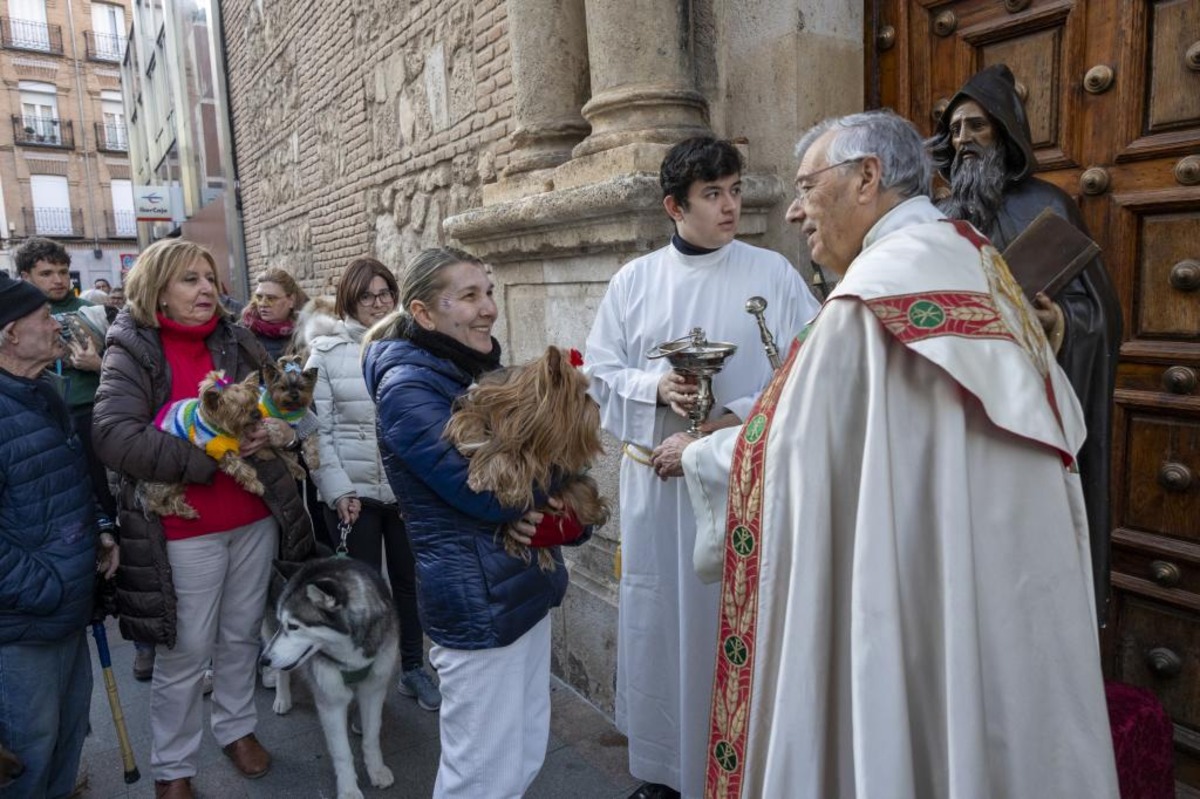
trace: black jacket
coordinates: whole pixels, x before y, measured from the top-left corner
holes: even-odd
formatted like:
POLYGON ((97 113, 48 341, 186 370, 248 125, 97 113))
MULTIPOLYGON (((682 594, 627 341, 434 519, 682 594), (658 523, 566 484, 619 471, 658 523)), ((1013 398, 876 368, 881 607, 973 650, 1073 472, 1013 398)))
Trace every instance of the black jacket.
MULTIPOLYGON (((121 563, 117 578, 117 599, 122 635, 133 640, 174 646, 176 631, 176 600, 162 526, 157 516, 143 512, 136 501, 135 488, 139 480, 209 483, 218 466, 205 452, 191 443, 162 432, 152 424, 157 411, 170 400, 171 380, 157 328, 139 326, 125 310, 110 327, 95 407, 93 428, 94 448, 107 467, 117 473, 121 563)), ((280 558, 301 561, 312 551, 314 543, 312 526, 296 486, 282 459, 250 459, 266 489, 263 498, 281 528, 280 558)), ((267 357, 251 332, 223 319, 206 341, 215 366, 238 381, 258 369, 267 357)))
MULTIPOLYGON (((1104 622, 1109 582, 1111 419, 1122 324, 1120 304, 1106 268, 1098 256, 1053 299, 1061 306, 1066 320, 1066 336, 1057 357, 1082 405, 1088 433, 1078 458, 1087 511, 1098 615, 1104 622)), ((1036 166, 1028 121, 1010 70, 1003 64, 986 68, 971 78, 951 101, 939 122, 932 153, 945 179, 949 180, 951 156, 948 127, 953 108, 967 98, 976 101, 989 115, 1007 141, 1010 176, 1001 207, 991 228, 982 231, 1001 252, 1048 207, 1090 236, 1074 201, 1058 187, 1031 176, 1036 166)))

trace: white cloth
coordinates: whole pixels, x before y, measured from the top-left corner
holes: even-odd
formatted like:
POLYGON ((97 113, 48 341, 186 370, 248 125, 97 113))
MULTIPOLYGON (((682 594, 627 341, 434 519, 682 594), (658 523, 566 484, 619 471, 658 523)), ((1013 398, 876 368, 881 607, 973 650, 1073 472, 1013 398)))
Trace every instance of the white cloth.
POLYGON ((151 767, 155 781, 195 776, 202 733, 203 709, 201 675, 211 660, 213 669, 211 721, 214 738, 221 747, 254 731, 257 718, 254 697, 260 642, 261 619, 265 608, 270 568, 278 547, 279 527, 273 516, 229 531, 166 542, 176 598, 177 635, 175 648, 157 646, 150 699, 152 744, 151 767))
POLYGON ((318 368, 317 382, 314 391, 314 406, 318 420, 318 435, 320 467, 310 472, 321 500, 332 508, 338 499, 349 494, 391 505, 396 501, 385 475, 376 435, 376 409, 366 385, 362 368, 361 345, 365 327, 353 319, 337 320, 322 314, 315 314, 305 323, 305 337, 310 343, 310 354, 305 368, 318 368))
MULTIPOLYGON (((969 226, 948 224, 924 197, 901 204, 878 223, 801 346, 743 428, 730 473, 718 670, 714 685, 707 795, 723 797, 839 797, 843 799, 963 799, 1058 796, 1116 797, 1117 785, 1095 627, 1087 530, 1078 475, 1070 464, 1084 437, 1081 409, 1027 306, 991 245, 978 249, 969 226)), ((711 445, 684 463, 722 470, 704 456, 721 453, 711 445)))
POLYGON ((439 712, 441 752, 433 799, 520 799, 536 777, 544 761, 548 743, 550 712, 550 619, 548 615, 514 642, 504 647, 474 650, 459 650, 433 645, 429 660, 439 675, 442 703, 439 712))
MULTIPOLYGON (((767 299, 766 320, 784 348, 818 307, 798 273, 780 255, 736 241, 709 255, 684 256, 671 245, 626 264, 612 279, 587 341, 584 367, 592 379, 592 394, 600 404, 603 428, 617 438, 643 449, 640 460, 667 436, 686 429, 688 422, 657 403, 657 385, 670 363, 645 357, 650 349, 702 326, 709 340, 735 343, 739 349, 713 381, 714 419, 728 409, 743 419, 772 373, 753 317, 744 310, 745 301, 756 294, 767 299)), ((616 724, 629 738, 630 773, 643 780, 670 785, 690 797, 699 796, 702 786, 717 607, 717 588, 700 584, 691 567, 695 523, 682 481, 661 482, 647 465, 625 456, 619 473, 622 562, 619 609, 616 724)))

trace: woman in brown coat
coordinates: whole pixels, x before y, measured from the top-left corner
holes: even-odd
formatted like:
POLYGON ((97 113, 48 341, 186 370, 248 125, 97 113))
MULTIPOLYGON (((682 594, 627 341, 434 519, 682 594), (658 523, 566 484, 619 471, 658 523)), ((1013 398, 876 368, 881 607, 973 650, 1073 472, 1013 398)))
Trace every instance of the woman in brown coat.
POLYGON ((251 457, 267 440, 262 424, 241 438, 240 449, 266 488, 261 498, 241 488, 197 445, 160 430, 156 423, 174 401, 196 397, 198 382, 213 368, 237 382, 257 370, 267 357, 252 333, 228 321, 219 303, 215 265, 209 252, 186 240, 170 239, 155 243, 141 254, 126 285, 127 305, 110 328, 95 410, 94 435, 98 456, 119 476, 119 519, 124 562, 117 578, 121 631, 129 639, 158 644, 151 693, 152 766, 158 797, 190 798, 202 729, 201 673, 211 659, 215 673, 211 719, 214 737, 241 772, 250 778, 263 775, 269 767, 270 756, 254 737, 256 718, 253 698, 260 620, 264 610, 271 561, 278 553, 285 560, 302 560, 313 547, 312 527, 282 459, 262 460, 251 457), (186 500, 200 513, 197 519, 155 515, 140 508, 135 488, 139 481, 186 483, 186 500))

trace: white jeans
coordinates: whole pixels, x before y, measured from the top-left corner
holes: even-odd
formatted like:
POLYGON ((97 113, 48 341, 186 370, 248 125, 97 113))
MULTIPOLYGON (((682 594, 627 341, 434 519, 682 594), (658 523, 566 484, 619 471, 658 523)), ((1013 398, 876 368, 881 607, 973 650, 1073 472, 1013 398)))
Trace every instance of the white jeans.
POLYGON ((157 646, 151 694, 152 772, 156 781, 195 776, 202 733, 203 704, 200 676, 211 659, 214 672, 211 714, 213 735, 221 747, 254 731, 257 719, 254 698, 261 620, 265 606, 271 563, 278 547, 278 523, 270 515, 264 520, 229 531, 166 542, 176 597, 176 644, 173 649, 157 646))
POLYGON ((441 755, 433 799, 520 799, 541 769, 548 745, 550 710, 549 672, 550 662, 550 620, 548 615, 515 642, 506 647, 478 650, 456 650, 434 645, 429 658, 439 674, 442 700, 440 711, 441 755))

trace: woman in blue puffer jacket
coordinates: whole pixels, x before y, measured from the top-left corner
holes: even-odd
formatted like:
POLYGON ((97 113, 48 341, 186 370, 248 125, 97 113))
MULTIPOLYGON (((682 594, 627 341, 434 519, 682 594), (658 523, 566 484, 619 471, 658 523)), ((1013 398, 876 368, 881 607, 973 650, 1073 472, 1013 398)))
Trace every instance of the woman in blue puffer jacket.
POLYGON ((560 604, 569 580, 558 549, 552 550, 559 567, 550 573, 504 552, 504 535, 527 541, 543 514, 501 505, 493 494, 473 492, 467 485, 468 463, 442 435, 454 402, 481 374, 500 367, 500 344, 490 335, 497 316, 490 278, 482 262, 458 250, 438 249, 421 252, 405 271, 399 309, 372 328, 364 338, 366 383, 377 406, 377 432, 388 478, 401 510, 416 562, 418 603, 424 629, 435 643, 430 658, 440 677, 443 700, 440 713, 441 756, 434 797, 521 797, 539 771, 545 755, 549 729, 550 609, 560 604))

